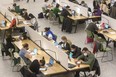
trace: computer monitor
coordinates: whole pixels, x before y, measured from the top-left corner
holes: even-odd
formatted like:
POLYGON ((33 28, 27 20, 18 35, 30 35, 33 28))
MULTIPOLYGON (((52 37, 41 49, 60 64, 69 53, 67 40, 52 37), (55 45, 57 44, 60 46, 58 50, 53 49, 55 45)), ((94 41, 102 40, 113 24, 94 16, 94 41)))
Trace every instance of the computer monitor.
POLYGON ((46 65, 49 67, 53 65, 54 63, 54 59, 51 57, 48 64, 46 65))

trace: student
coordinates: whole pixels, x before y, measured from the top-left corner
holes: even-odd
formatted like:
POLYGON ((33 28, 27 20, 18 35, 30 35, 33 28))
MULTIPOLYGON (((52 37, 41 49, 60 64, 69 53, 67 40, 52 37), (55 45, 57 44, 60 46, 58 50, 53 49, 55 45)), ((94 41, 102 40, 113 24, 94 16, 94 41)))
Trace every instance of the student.
POLYGON ((91 53, 88 49, 89 48, 84 47, 82 51, 83 54, 81 55, 76 59, 75 58, 75 63, 76 63, 81 60, 84 60, 80 62, 83 64, 87 64, 91 66, 87 69, 87 68, 77 71, 75 77, 80 77, 79 73, 81 72, 79 71, 85 71, 83 72, 92 70, 95 60, 95 58, 94 54, 91 53))
POLYGON ((55 8, 54 7, 53 12, 56 16, 56 18, 59 17, 59 14, 57 13, 61 12, 59 8, 60 5, 58 3, 55 8))
POLYGON ((29 16, 27 12, 27 10, 25 11, 24 12, 22 16, 22 18, 23 16, 25 20, 30 20, 29 16))
POLYGON ((100 3, 100 8, 103 14, 108 15, 109 15, 109 12, 108 7, 105 1, 102 1, 101 5, 100 3))
POLYGON ((61 39, 63 40, 58 44, 62 46, 62 49, 67 50, 69 53, 70 51, 70 44, 65 36, 64 35, 61 39))
POLYGON ((50 0, 44 0, 44 6, 46 10, 48 9, 49 5, 48 1, 50 0))
POLYGON ((45 27, 44 30, 45 28, 45 38, 49 39, 47 40, 52 40, 56 41, 56 37, 50 29, 49 27, 45 27))
POLYGON ((29 67, 30 70, 37 75, 40 75, 41 73, 40 68, 43 67, 44 67, 45 63, 44 57, 42 60, 39 60, 35 59, 31 64, 29 67))
MULTIPOLYGON (((105 40, 106 40, 106 39, 103 34, 96 32, 99 30, 95 22, 93 22, 89 24, 86 29, 92 32, 105 40)), ((94 35, 93 34, 93 36, 94 36, 94 35)))
POLYGON ((95 7, 94 8, 93 15, 96 16, 101 16, 102 12, 101 12, 99 4, 97 3, 95 7))
POLYGON ((36 17, 31 13, 30 12, 29 17, 31 21, 32 26, 30 26, 31 28, 38 31, 38 23, 36 17))
POLYGON ((66 31, 66 32, 71 33, 72 29, 72 22, 68 17, 68 16, 72 16, 69 11, 71 11, 69 6, 65 6, 67 7, 65 9, 64 7, 61 13, 62 16, 64 17, 62 26, 61 31, 67 30, 66 31))
POLYGON ((81 2, 80 6, 81 5, 84 7, 88 7, 86 3, 84 2, 86 1, 81 1, 81 2))
POLYGON ((72 58, 76 58, 80 56, 82 53, 81 52, 81 48, 78 47, 74 45, 71 45, 71 52, 69 53, 72 53, 72 58))
POLYGON ((31 64, 31 61, 28 59, 32 57, 28 51, 27 51, 29 48, 29 46, 26 42, 24 45, 23 43, 23 47, 20 51, 19 54, 20 56, 28 66, 29 65, 31 64))
POLYGON ((114 18, 115 20, 116 18, 116 1, 112 7, 111 6, 110 13, 110 17, 114 18))

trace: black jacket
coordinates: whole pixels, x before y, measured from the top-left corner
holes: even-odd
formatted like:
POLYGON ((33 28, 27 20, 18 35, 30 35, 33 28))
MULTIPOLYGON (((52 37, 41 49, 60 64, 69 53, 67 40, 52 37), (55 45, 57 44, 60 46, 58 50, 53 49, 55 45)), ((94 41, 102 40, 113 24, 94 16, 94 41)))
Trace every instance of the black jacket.
POLYGON ((65 17, 69 16, 73 16, 65 9, 63 9, 61 13, 61 15, 65 17))
POLYGON ((67 42, 68 43, 60 42, 59 45, 63 45, 65 47, 62 47, 62 49, 70 51, 70 44, 67 42), (66 44, 66 45, 65 46, 65 44, 66 44))
POLYGON ((76 46, 76 50, 71 53, 73 53, 72 58, 76 58, 80 56, 82 53, 81 52, 81 48, 77 47, 76 46))

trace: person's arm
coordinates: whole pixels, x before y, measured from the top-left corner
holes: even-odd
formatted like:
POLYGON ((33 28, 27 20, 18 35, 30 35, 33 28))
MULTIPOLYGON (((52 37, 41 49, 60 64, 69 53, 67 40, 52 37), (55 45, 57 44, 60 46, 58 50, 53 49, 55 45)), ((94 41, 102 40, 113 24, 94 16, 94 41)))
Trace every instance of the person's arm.
POLYGON ((83 53, 82 55, 81 55, 76 59, 80 60, 84 58, 84 57, 83 53))
POLYGON ((32 54, 31 56, 28 52, 25 54, 25 57, 29 59, 30 58, 32 58, 32 54))
POLYGON ((81 63, 85 64, 89 64, 90 65, 94 60, 95 59, 93 55, 90 55, 88 61, 84 62, 81 63))

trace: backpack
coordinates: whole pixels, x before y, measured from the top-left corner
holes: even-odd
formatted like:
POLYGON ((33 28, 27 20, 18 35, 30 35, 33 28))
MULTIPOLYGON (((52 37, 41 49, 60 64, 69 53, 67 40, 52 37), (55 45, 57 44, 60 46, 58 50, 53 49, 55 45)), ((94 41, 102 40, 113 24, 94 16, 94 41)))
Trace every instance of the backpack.
POLYGON ((38 14, 38 18, 44 18, 44 16, 42 12, 38 14))

